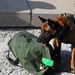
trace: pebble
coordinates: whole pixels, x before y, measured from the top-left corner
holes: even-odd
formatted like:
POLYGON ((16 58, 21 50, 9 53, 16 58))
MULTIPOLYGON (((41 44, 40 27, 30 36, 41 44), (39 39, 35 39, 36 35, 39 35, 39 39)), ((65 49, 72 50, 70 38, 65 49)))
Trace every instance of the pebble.
MULTIPOLYGON (((15 29, 17 28, 13 29, 15 28, 7 28, 9 29, 4 29, 2 30, 1 28, 0 33, 0 75, 34 75, 30 73, 24 69, 23 68, 14 66, 10 64, 6 58, 7 51, 9 50, 8 43, 8 42, 14 35, 15 34, 23 30, 25 30, 25 29, 19 28, 15 29)), ((70 53, 71 53, 70 45, 67 45, 67 48, 66 45, 62 44, 62 61, 64 62, 65 60, 65 62, 62 67, 63 68, 68 69, 69 68, 69 64, 70 60, 69 62, 70 59, 70 55, 71 57, 70 53)), ((41 30, 39 29, 26 29, 26 30, 31 33, 37 36, 39 36, 41 32, 41 30)), ((74 74, 66 72, 63 72, 59 73, 54 74, 56 75, 74 75, 74 74)))

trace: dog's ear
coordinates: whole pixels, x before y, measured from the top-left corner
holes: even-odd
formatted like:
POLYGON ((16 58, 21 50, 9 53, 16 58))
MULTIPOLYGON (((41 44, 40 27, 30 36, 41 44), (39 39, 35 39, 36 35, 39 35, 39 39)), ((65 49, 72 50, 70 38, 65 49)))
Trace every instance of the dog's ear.
POLYGON ((56 25, 54 24, 57 24, 53 21, 49 19, 48 20, 48 25, 52 28, 54 29, 56 25))
POLYGON ((53 20, 48 19, 48 25, 53 29, 58 30, 62 30, 63 27, 56 21, 57 22, 51 21, 53 20))
POLYGON ((43 23, 48 20, 44 18, 43 18, 39 16, 38 15, 39 18, 42 22, 43 23))
POLYGON ((51 25, 54 23, 51 19, 48 19, 48 24, 51 25))

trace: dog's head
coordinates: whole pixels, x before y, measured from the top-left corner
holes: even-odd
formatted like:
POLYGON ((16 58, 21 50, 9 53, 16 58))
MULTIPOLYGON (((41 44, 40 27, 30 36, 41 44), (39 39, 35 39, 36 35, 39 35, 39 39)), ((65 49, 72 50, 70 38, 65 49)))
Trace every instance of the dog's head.
POLYGON ((51 39, 55 37, 57 32, 62 30, 63 26, 62 26, 56 21, 52 21, 54 20, 48 19, 48 20, 41 17, 38 18, 42 21, 41 32, 41 33, 38 39, 37 40, 38 42, 42 42, 44 44, 48 43, 51 39))

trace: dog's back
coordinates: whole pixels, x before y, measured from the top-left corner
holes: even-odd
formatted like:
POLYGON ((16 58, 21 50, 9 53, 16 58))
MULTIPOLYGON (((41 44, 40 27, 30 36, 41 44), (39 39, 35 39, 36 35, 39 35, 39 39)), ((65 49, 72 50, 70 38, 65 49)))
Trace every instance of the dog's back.
POLYGON ((41 34, 38 39, 40 39, 40 42, 44 43, 44 44, 49 42, 50 40, 54 38, 54 40, 53 45, 57 55, 60 60, 61 56, 61 42, 68 43, 69 43, 73 46, 71 46, 72 51, 71 58, 71 68, 75 73, 75 19, 73 15, 69 14, 63 14, 58 17, 53 19, 47 19, 49 20, 42 18, 39 19, 43 22, 41 23, 43 23, 41 29, 42 27, 41 32, 42 30, 41 34))

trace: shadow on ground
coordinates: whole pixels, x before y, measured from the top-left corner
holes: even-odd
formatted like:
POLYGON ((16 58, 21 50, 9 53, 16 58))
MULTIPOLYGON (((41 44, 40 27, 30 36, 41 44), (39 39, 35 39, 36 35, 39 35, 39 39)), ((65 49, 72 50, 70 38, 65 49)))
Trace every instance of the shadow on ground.
POLYGON ((45 73, 45 75, 59 75, 64 72, 71 73, 70 70, 70 64, 71 56, 71 52, 67 50, 62 50, 61 55, 61 62, 58 68, 58 69, 48 73, 45 73))
POLYGON ((61 67, 59 67, 58 72, 53 73, 56 75, 58 75, 64 72, 71 73, 70 70, 70 64, 71 56, 71 52, 67 50, 62 50, 61 55, 61 67))

